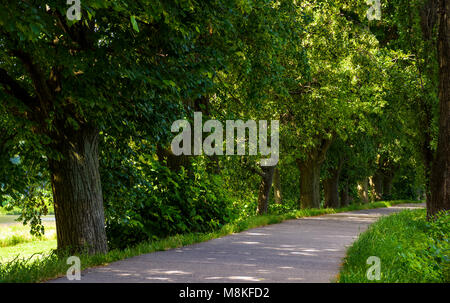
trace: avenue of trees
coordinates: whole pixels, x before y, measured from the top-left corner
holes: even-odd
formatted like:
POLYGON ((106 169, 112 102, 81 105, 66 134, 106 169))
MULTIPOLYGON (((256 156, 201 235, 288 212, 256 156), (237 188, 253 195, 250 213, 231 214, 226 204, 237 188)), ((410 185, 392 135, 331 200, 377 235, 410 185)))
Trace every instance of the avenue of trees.
POLYGON ((75 251, 87 248, 89 253, 103 253, 113 247, 124 247, 141 241, 177 233, 211 230, 240 217, 299 208, 343 207, 353 203, 395 199, 425 199, 429 217, 450 208, 449 162, 450 158, 450 35, 450 0, 381 0, 381 20, 368 20, 366 15, 369 7, 364 0, 231 0, 227 1, 161 0, 81 0, 81 20, 69 20, 66 15, 69 5, 60 0, 0 1, 0 195, 3 206, 22 208, 22 221, 30 223, 34 234, 44 231, 40 219, 53 206, 56 219, 58 249, 75 251), (172 122, 181 119, 193 120, 194 112, 201 112, 204 120, 280 120, 280 159, 276 166, 260 166, 261 155, 233 156, 175 156, 170 149, 172 122))

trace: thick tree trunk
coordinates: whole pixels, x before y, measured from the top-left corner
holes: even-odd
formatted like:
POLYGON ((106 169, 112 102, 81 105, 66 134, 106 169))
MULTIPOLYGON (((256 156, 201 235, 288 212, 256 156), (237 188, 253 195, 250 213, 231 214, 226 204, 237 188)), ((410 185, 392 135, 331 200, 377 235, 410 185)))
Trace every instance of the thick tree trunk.
POLYGON ((339 208, 340 206, 339 191, 339 180, 342 168, 343 163, 343 159, 341 159, 338 165, 338 167, 330 171, 330 177, 324 180, 323 185, 324 183, 325 206, 325 207, 330 208, 339 208))
POLYGON ((349 205, 350 203, 349 193, 349 189, 348 180, 346 180, 340 192, 340 203, 341 207, 345 207, 349 205))
POLYGON ((367 203, 369 202, 368 189, 368 178, 365 178, 365 179, 359 182, 358 183, 357 187, 358 191, 358 195, 360 199, 363 203, 367 203))
POLYGON ((391 199, 392 185, 393 184, 394 174, 386 174, 383 179, 383 192, 382 199, 385 200, 389 200, 391 199))
MULTIPOLYGON (((434 157, 434 152, 431 147, 433 139, 432 131, 431 127, 433 119, 433 110, 425 98, 418 98, 418 111, 424 115, 419 115, 420 120, 418 122, 419 126, 420 140, 421 138, 420 144, 422 159, 424 166, 425 188, 425 194, 427 209, 431 202, 431 187, 430 185, 432 165, 434 157)), ((439 0, 427 0, 424 4, 420 12, 422 33, 425 42, 429 43, 430 47, 433 43, 432 39, 433 37, 433 30, 438 18, 438 10, 439 0)), ((419 71, 426 73, 427 75, 432 77, 434 74, 433 64, 426 64, 423 69, 423 71, 421 71, 421 65, 418 65, 419 71)))
POLYGON ((333 141, 333 137, 328 139, 322 139, 319 146, 312 150, 310 152, 305 159, 295 159, 300 172, 300 199, 299 203, 301 208, 320 208, 320 172, 322 164, 326 158, 326 154, 333 141))
POLYGON ((438 51, 439 73, 439 114, 440 112, 438 143, 435 158, 433 162, 430 182, 431 196, 431 200, 427 208, 427 212, 429 217, 435 214, 441 210, 450 210, 450 61, 450 0, 440 0, 438 12, 439 16, 439 24, 437 45, 438 51))
POLYGON ((383 194, 383 189, 384 191, 383 184, 383 174, 378 168, 377 170, 373 176, 372 178, 374 195, 375 200, 378 201, 382 200, 383 194))
POLYGON ((324 189, 325 203, 325 207, 328 208, 339 208, 340 206, 339 195, 339 191, 338 187, 339 185, 338 180, 338 176, 333 176, 323 181, 324 189))
POLYGON ((270 192, 272 185, 273 178, 275 167, 276 166, 268 166, 264 167, 262 166, 261 168, 263 172, 263 174, 259 189, 258 201, 257 212, 259 215, 267 213, 269 200, 270 192))
MULTIPOLYGON (((427 208, 431 201, 431 191, 430 187, 431 169, 434 156, 434 152, 431 147, 433 138, 431 126, 433 123, 433 110, 425 98, 417 98, 418 106, 418 110, 421 114, 418 118, 420 145, 422 159, 424 166, 425 188, 425 195, 427 208)), ((428 44, 429 47, 434 46, 433 37, 433 30, 438 18, 438 4, 439 0, 429 0, 424 2, 423 6, 420 11, 421 26, 424 42, 428 44)), ((432 64, 426 63, 417 65, 420 73, 424 73, 430 77, 433 77, 435 72, 432 64)), ((424 87, 422 85, 422 91, 426 94, 424 87)))
POLYGON ((322 163, 318 161, 313 158, 310 158, 305 161, 296 161, 301 174, 300 177, 300 204, 301 208, 320 208, 320 171, 322 163))
POLYGON ((338 165, 333 169, 329 170, 330 175, 329 178, 325 179, 323 183, 324 187, 325 207, 330 208, 340 208, 339 191, 339 180, 344 162, 344 159, 340 159, 338 165))
POLYGON ((105 230, 105 224, 101 183, 99 171, 98 152, 98 130, 93 127, 82 125, 79 130, 65 132, 66 137, 58 139, 59 143, 55 148, 64 156, 60 161, 54 160, 49 161, 51 176, 56 222, 58 250, 67 250, 71 253, 78 253, 86 249, 90 254, 107 252, 107 242, 105 230))
POLYGON ((282 198, 281 185, 280 172, 278 167, 276 167, 274 171, 273 183, 274 187, 274 197, 275 203, 280 204, 282 204, 282 198))
MULTIPOLYGON (((426 204, 428 210, 431 201, 431 189, 430 185, 431 173, 431 168, 434 156, 431 147, 431 137, 429 129, 425 130, 420 128, 421 136, 420 134, 421 139, 420 146, 421 150, 422 162, 424 166, 424 180, 426 204)), ((431 114, 428 112, 426 115, 430 117, 425 120, 427 121, 426 125, 431 125, 431 114)), ((422 107, 426 109, 428 107, 422 107)))

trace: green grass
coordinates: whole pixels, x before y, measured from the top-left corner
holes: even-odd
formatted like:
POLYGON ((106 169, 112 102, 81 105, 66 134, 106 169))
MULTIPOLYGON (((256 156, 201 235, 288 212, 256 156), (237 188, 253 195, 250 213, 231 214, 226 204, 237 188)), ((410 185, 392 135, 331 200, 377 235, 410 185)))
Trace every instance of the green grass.
POLYGON ((52 240, 43 240, 25 243, 17 245, 0 248, 0 262, 7 263, 5 262, 10 262, 17 258, 26 259, 38 257, 43 255, 45 256, 49 254, 52 250, 56 249, 57 244, 56 239, 52 240))
POLYGON ((22 213, 21 209, 17 207, 13 207, 12 209, 8 210, 3 207, 0 206, 0 215, 20 215, 22 213))
POLYGON ((450 282, 450 213, 440 216, 435 222, 427 222, 425 209, 418 210, 407 210, 382 218, 368 228, 349 249, 338 278, 338 282, 347 283, 381 282, 388 283, 419 283, 426 282, 430 283, 445 282, 450 282), (369 256, 375 256, 380 258, 380 280, 368 280, 366 273, 371 264, 367 265, 366 262, 369 256))
POLYGON ((4 260, 5 250, 2 248, 13 246, 24 243, 33 242, 37 242, 51 240, 56 240, 56 230, 55 223, 51 222, 44 222, 43 224, 45 228, 45 234, 41 237, 32 236, 29 231, 30 230, 29 226, 25 226, 21 224, 0 224, 0 260, 4 260))
MULTIPOLYGON (((121 250, 112 250, 106 254, 92 255, 80 255, 82 270, 93 266, 104 265, 114 261, 120 260, 141 254, 176 248, 213 239, 253 228, 281 222, 285 220, 354 210, 374 208, 387 207, 402 203, 410 203, 415 201, 391 201, 389 202, 378 202, 360 205, 353 205, 345 208, 335 209, 313 209, 297 210, 282 214, 276 214, 250 217, 236 222, 225 225, 220 229, 216 231, 208 233, 193 233, 171 236, 164 239, 148 242, 144 242, 136 246, 121 250)), ((12 261, 0 263, 0 282, 39 282, 65 275, 68 268, 66 261, 67 256, 59 256, 47 250, 52 246, 48 246, 40 250, 36 250, 35 253, 43 251, 42 257, 30 259, 24 258, 17 258, 12 261)))

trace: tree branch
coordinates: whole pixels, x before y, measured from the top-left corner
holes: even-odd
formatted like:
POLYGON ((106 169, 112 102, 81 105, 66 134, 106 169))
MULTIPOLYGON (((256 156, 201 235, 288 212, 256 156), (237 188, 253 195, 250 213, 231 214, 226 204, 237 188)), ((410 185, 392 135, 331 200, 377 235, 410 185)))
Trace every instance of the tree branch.
POLYGON ((21 101, 28 107, 32 108, 36 107, 36 98, 31 97, 25 88, 24 88, 15 80, 10 76, 8 74, 6 70, 2 68, 0 68, 0 82, 3 86, 6 92, 17 99, 21 101))
POLYGON ((31 78, 38 97, 40 101, 40 106, 44 113, 50 112, 48 106, 53 99, 53 97, 47 84, 45 76, 38 65, 34 63, 30 55, 22 50, 12 50, 11 53, 18 58, 23 64, 25 68, 29 73, 31 78))
POLYGON ((321 143, 321 145, 318 152, 318 160, 319 162, 323 162, 325 160, 326 154, 334 139, 334 133, 330 139, 323 139, 321 143))

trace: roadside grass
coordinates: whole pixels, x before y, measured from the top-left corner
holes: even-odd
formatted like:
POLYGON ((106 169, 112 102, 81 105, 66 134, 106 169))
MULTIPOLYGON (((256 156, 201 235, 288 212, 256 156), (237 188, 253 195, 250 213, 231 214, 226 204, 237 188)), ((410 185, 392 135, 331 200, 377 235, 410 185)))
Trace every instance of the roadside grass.
MULTIPOLYGON (((355 210, 388 207, 404 203, 419 203, 422 201, 410 201, 402 200, 400 201, 378 202, 368 204, 356 205, 338 209, 309 209, 297 210, 282 214, 272 214, 260 216, 254 216, 225 225, 218 230, 207 233, 191 233, 171 236, 163 239, 141 243, 135 246, 120 250, 112 250, 105 254, 89 255, 83 254, 79 254, 82 270, 94 266, 105 265, 112 262, 151 252, 166 250, 180 247, 210 240, 249 229, 282 222, 284 220, 315 216, 355 210)), ((11 261, 0 263, 0 282, 41 282, 65 275, 69 266, 66 261, 69 254, 57 254, 52 250, 36 250, 35 253, 42 252, 40 258, 26 258, 19 256, 11 261)))
POLYGON ((450 213, 440 215, 432 222, 426 221, 426 209, 406 210, 380 219, 369 227, 349 248, 338 278, 339 283, 366 283, 370 282, 393 283, 450 283, 450 213), (380 280, 367 280, 367 271, 372 264, 365 264, 369 256, 375 256, 380 258, 380 280))

